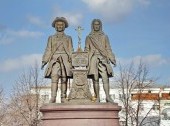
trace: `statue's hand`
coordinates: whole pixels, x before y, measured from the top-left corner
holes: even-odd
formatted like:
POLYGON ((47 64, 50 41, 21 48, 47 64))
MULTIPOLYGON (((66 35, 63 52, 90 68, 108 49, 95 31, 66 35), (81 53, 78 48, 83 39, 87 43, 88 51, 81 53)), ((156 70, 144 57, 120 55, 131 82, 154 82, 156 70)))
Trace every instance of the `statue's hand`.
POLYGON ((110 60, 107 56, 105 59, 104 57, 104 62, 107 62, 107 64, 110 64, 110 60))
POLYGON ((112 65, 115 67, 118 65, 114 64, 112 65))
POLYGON ((108 59, 107 58, 107 63, 110 64, 110 60, 108 59))
POLYGON ((72 61, 70 55, 68 58, 68 62, 72 63, 70 62, 72 61))
POLYGON ((116 66, 116 60, 114 60, 110 62, 114 65, 115 68, 116 66))
POLYGON ((43 61, 42 62, 41 69, 42 71, 44 67, 47 63, 43 61))

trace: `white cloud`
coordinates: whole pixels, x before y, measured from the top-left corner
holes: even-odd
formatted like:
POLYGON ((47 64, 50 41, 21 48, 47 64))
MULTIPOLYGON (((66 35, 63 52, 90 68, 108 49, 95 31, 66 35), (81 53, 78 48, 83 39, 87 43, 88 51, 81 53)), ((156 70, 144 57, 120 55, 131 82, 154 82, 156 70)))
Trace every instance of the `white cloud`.
POLYGON ((44 35, 43 34, 43 33, 38 31, 34 31, 24 30, 20 30, 16 31, 9 29, 6 30, 2 32, 1 31, 0 38, 0 44, 8 44, 14 42, 16 39, 21 38, 38 38, 44 35))
POLYGON ((20 69, 26 66, 30 66, 35 64, 35 62, 39 62, 37 63, 40 64, 42 58, 42 54, 33 54, 29 55, 25 55, 17 58, 12 59, 8 59, 2 62, 0 62, 0 67, 1 65, 0 70, 0 72, 7 72, 12 71, 18 69, 20 69))
POLYGON ((139 64, 140 62, 141 59, 143 61, 141 62, 148 64, 150 66, 155 67, 164 65, 170 63, 167 61, 169 60, 163 57, 161 56, 163 55, 157 54, 154 55, 150 55, 142 56, 137 56, 129 59, 119 58, 118 61, 119 62, 122 64, 129 64, 133 61, 134 64, 139 64))
POLYGON ((47 27, 47 24, 44 23, 42 19, 39 18, 41 17, 35 16, 30 15, 28 16, 27 17, 27 18, 30 23, 40 27, 47 27))
POLYGON ((136 4, 149 5, 150 1, 151 0, 82 0, 89 8, 92 11, 96 13, 101 15, 105 20, 110 22, 115 21, 113 22, 119 21, 121 20, 129 14, 133 9, 136 4))
POLYGON ((0 25, 0 31, 2 31, 6 29, 6 26, 1 24, 0 25))
POLYGON ((9 30, 11 31, 8 31, 9 34, 16 37, 22 37, 26 38, 24 37, 31 38, 29 37, 34 38, 40 37, 44 34, 42 32, 34 31, 23 30, 15 31, 9 30))
POLYGON ((146 6, 150 5, 151 1, 149 0, 138 0, 140 4, 146 6))
POLYGON ((0 36, 0 45, 4 45, 9 44, 15 41, 13 40, 15 39, 5 36, 0 36))
POLYGON ((53 19, 55 19, 57 17, 65 17, 68 21, 69 25, 75 26, 80 25, 81 21, 83 17, 83 15, 81 13, 75 12, 70 11, 70 12, 61 11, 60 9, 56 8, 54 8, 54 12, 53 19))

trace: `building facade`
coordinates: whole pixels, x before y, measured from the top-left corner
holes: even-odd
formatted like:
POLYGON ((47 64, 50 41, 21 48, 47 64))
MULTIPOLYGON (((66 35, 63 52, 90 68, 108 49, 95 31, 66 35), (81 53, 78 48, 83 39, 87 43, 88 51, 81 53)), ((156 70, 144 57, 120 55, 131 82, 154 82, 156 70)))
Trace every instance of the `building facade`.
MULTIPOLYGON (((136 114, 138 111, 138 120, 141 125, 148 126, 154 125, 155 126, 170 126, 170 88, 154 87, 151 88, 147 88, 142 90, 142 91, 138 89, 133 89, 128 96, 126 92, 123 93, 122 89, 118 88, 111 88, 110 91, 111 98, 113 99, 115 103, 119 103, 117 104, 122 107, 122 109, 119 114, 121 126, 125 126, 125 116, 127 112, 126 107, 122 99, 126 99, 129 96, 128 105, 130 112, 128 110, 129 117, 127 118, 130 118, 132 114, 136 114)), ((51 88, 49 84, 46 86, 40 87, 39 94, 42 104, 47 103, 49 103, 50 96, 51 92, 51 88)), ((100 102, 105 102, 105 97, 106 97, 104 92, 102 82, 100 85, 100 102)), ((61 96, 60 84, 59 87, 57 94, 56 102, 60 104, 60 94, 61 96)), ((134 115, 133 118, 128 120, 128 125, 131 126, 136 125, 136 124, 135 120, 134 123, 132 119, 136 117, 134 115)), ((93 87, 91 81, 89 81, 89 85, 92 95, 94 95, 93 87)), ((31 92, 35 94, 35 88, 32 88, 31 92)), ((70 90, 70 86, 67 87, 69 87, 67 93, 68 95, 70 90)))

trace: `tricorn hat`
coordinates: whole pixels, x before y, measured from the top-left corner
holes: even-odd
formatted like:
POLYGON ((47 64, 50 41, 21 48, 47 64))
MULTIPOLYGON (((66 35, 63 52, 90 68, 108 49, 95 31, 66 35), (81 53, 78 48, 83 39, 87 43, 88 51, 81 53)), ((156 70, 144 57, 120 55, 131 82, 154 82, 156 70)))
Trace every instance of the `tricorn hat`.
POLYGON ((61 17, 56 17, 54 21, 52 23, 52 27, 55 27, 55 23, 58 21, 61 21, 65 23, 65 28, 69 27, 68 26, 68 23, 66 19, 67 18, 61 17))

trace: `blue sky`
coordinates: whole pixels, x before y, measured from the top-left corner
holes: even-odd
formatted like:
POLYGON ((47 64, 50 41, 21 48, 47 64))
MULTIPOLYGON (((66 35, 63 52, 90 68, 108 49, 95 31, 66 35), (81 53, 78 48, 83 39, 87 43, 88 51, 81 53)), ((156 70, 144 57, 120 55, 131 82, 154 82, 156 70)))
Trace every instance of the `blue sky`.
MULTIPOLYGON (((82 36, 82 47, 83 49, 86 35, 90 32, 91 28, 90 27, 92 19, 97 18, 101 19, 103 23, 103 30, 109 37, 112 49, 116 56, 118 62, 127 63, 133 60, 136 64, 141 57, 144 62, 148 64, 150 68, 150 74, 154 77, 160 77, 157 83, 164 84, 170 84, 170 18, 170 0, 50 0, 46 1, 40 0, 17 0, 13 1, 9 0, 0 0, 0 84, 8 91, 9 91, 23 69, 25 69, 36 61, 37 59, 40 64, 42 55, 46 46, 48 36, 54 34, 55 30, 51 26, 53 19, 58 16, 63 16, 67 18, 70 26, 65 32, 71 36, 72 36, 74 48, 76 49, 78 40, 75 28, 80 24, 84 29, 82 36)), ((117 72, 117 67, 113 69, 117 72)))

